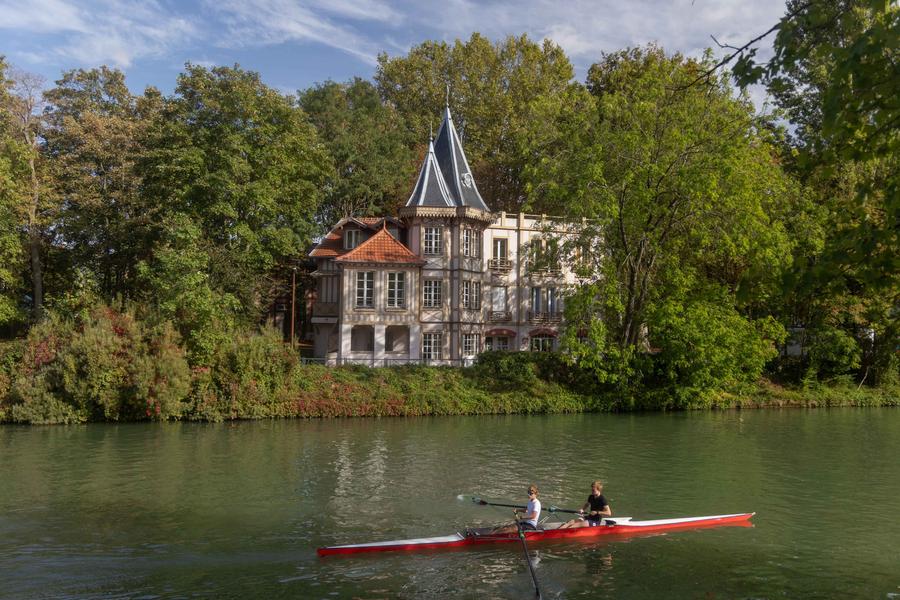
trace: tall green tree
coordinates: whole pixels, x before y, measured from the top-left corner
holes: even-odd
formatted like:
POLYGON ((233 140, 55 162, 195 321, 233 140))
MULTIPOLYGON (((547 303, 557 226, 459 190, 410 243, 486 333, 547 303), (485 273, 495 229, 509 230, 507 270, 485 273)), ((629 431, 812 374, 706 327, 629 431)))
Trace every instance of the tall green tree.
POLYGON ((22 291, 22 276, 25 270, 21 230, 22 220, 23 180, 26 150, 16 138, 10 110, 12 101, 11 88, 13 83, 7 76, 8 67, 0 55, 0 326, 13 322, 21 317, 19 309, 22 291))
POLYGON ((44 310, 44 261, 53 233, 50 226, 55 216, 57 207, 53 196, 49 191, 50 177, 47 172, 48 166, 44 159, 43 140, 44 121, 41 113, 43 106, 42 90, 43 81, 39 76, 15 69, 7 74, 11 83, 3 111, 16 151, 11 154, 15 163, 14 176, 17 183, 13 188, 20 210, 28 260, 28 272, 30 284, 32 316, 37 319, 42 318, 44 310))
POLYGON ((173 96, 165 100, 145 139, 146 151, 139 164, 143 179, 144 204, 158 207, 160 224, 169 216, 184 214, 199 228, 209 260, 207 269, 212 287, 237 298, 242 306, 241 316, 254 323, 266 307, 274 286, 269 277, 276 268, 304 252, 316 228, 314 220, 326 177, 332 167, 327 151, 296 101, 263 84, 256 73, 233 67, 208 68, 189 64, 179 79, 173 96))
POLYGON ((449 94, 449 103, 482 195, 492 210, 541 210, 546 207, 532 205, 522 175, 523 170, 540 157, 534 154, 534 139, 540 137, 542 128, 560 112, 570 107, 582 86, 573 82, 574 72, 572 65, 560 47, 548 40, 538 44, 525 36, 507 38, 495 44, 476 32, 465 42, 458 40, 452 45, 444 42, 428 41, 412 48, 407 55, 395 57, 380 55, 375 79, 382 96, 393 105, 406 120, 416 139, 425 141, 428 131, 437 127, 449 94))
POLYGON ((139 112, 137 98, 128 90, 123 72, 103 66, 96 69, 67 71, 44 96, 48 104, 45 113, 45 151, 52 166, 54 192, 61 200, 58 231, 65 244, 64 264, 90 275, 105 298, 129 294, 134 274, 134 266, 142 253, 142 231, 146 230, 149 214, 142 205, 139 193, 141 180, 135 164, 141 153, 141 130, 148 122, 139 112))
POLYGON ((733 72, 740 83, 764 82, 796 129, 792 137, 795 158, 787 164, 807 184, 812 203, 806 221, 817 221, 821 234, 817 246, 801 248, 786 284, 784 305, 794 322, 804 325, 814 352, 821 353, 823 340, 844 340, 833 328, 840 328, 866 350, 862 377, 874 363, 889 363, 898 341, 897 308, 900 304, 900 106, 900 64, 896 61, 900 43, 900 9, 895 2, 872 2, 864 0, 814 1, 789 0, 786 15, 775 25, 774 56, 764 63, 757 62, 753 42, 726 57, 721 64, 734 60, 733 72))
POLYGON ((328 228, 341 218, 349 216, 394 214, 408 197, 418 164, 413 149, 420 140, 414 140, 403 119, 393 105, 384 102, 372 82, 356 78, 347 83, 328 82, 305 90, 300 94, 299 103, 317 129, 320 138, 326 146, 334 161, 335 170, 329 178, 317 219, 323 228, 328 228))
MULTIPOLYGON (((575 347, 579 329, 590 328, 591 321, 601 318, 605 325, 581 352, 606 352, 613 346, 620 355, 633 356, 636 351, 657 348, 662 362, 686 336, 683 324, 700 315, 748 321, 744 331, 769 336, 768 328, 753 326, 752 307, 746 300, 772 293, 790 247, 782 225, 774 217, 779 205, 787 201, 790 182, 781 171, 776 154, 747 99, 735 96, 724 78, 700 87, 687 85, 706 65, 650 46, 608 54, 589 70, 587 85, 596 100, 596 123, 589 136, 572 134, 585 145, 575 161, 580 179, 570 183, 582 192, 578 203, 569 204, 569 215, 590 219, 582 244, 591 246, 585 254, 595 259, 586 274, 595 282, 577 291, 569 343, 575 347)), ((758 373, 761 362, 756 360, 753 368, 718 369, 722 373, 758 373)), ((734 348, 725 350, 732 361, 743 362, 745 357, 734 348)), ((773 354, 773 344, 756 344, 767 358, 773 354)), ((565 168, 548 161, 552 173, 565 168)), ((566 188, 547 191, 565 197, 566 188)), ((694 360, 702 360, 702 352, 695 352, 694 360)), ((702 340, 691 334, 691 344, 702 340)))

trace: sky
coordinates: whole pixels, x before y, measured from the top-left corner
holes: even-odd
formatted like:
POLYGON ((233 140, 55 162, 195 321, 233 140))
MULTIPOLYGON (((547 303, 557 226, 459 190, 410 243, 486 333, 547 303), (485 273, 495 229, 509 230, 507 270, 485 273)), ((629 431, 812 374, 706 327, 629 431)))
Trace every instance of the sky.
MULTIPOLYGON (((374 73, 378 54, 402 55, 421 41, 467 39, 475 30, 494 40, 525 33, 535 40, 549 38, 561 46, 573 62, 578 80, 583 80, 588 67, 604 52, 654 42, 669 50, 697 56, 717 41, 738 46, 770 28, 784 13, 784 0, 444 0, 45 0, 0 0, 0 53, 17 68, 42 75, 50 83, 64 70, 109 65, 125 70, 130 88, 136 92, 151 84, 170 94, 186 61, 209 66, 236 64, 260 72, 266 83, 288 94, 326 80, 344 81, 355 76, 370 78, 374 73)), ((759 55, 766 57, 772 40, 767 40, 759 55)), ((761 91, 753 97, 759 105, 761 91)))

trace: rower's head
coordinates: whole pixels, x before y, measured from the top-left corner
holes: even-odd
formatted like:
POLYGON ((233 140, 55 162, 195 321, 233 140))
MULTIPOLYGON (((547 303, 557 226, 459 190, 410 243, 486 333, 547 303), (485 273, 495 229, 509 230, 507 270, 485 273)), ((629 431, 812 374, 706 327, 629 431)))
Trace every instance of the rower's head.
POLYGON ((537 497, 538 493, 538 489, 536 485, 533 484, 528 487, 527 493, 529 497, 533 497, 531 496, 537 497))
POLYGON ((593 482, 592 481, 591 488, 592 492, 596 495, 597 495, 601 494, 603 489, 603 485, 602 481, 598 480, 597 480, 593 482))

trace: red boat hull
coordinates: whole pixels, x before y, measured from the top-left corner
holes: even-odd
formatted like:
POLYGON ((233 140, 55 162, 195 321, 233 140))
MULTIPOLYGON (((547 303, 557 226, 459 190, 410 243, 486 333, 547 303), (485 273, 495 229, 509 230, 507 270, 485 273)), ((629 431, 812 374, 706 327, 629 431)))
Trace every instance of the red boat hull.
MULTIPOLYGON (((741 513, 736 514, 686 518, 643 521, 633 521, 629 518, 612 519, 616 524, 597 526, 560 529, 549 529, 525 532, 526 539, 530 542, 549 540, 598 538, 604 536, 629 537, 682 529, 692 529, 725 526, 751 526, 750 520, 756 513, 741 513)), ((430 549, 448 549, 479 545, 515 542, 519 540, 518 534, 490 535, 466 535, 458 533, 449 536, 325 547, 316 549, 319 556, 394 551, 414 551, 430 549)))

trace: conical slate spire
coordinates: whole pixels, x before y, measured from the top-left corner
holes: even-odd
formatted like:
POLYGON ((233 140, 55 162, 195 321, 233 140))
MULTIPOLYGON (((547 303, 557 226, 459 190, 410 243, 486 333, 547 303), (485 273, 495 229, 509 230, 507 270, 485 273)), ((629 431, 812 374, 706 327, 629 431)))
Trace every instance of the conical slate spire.
POLYGON ((444 118, 434 144, 436 158, 448 190, 456 206, 467 206, 485 211, 490 211, 479 193, 473 176, 464 152, 459 136, 454 126, 452 117, 448 104, 445 108, 444 118))
POLYGON ((447 188, 435 155, 434 143, 430 140, 428 150, 416 184, 412 193, 406 204, 407 207, 419 206, 438 207, 452 207, 456 205, 447 188))

